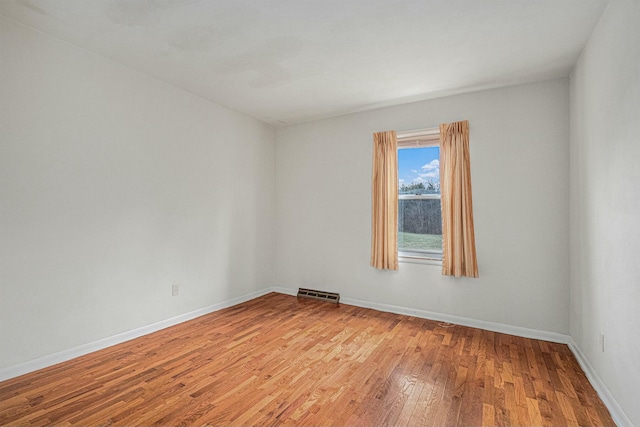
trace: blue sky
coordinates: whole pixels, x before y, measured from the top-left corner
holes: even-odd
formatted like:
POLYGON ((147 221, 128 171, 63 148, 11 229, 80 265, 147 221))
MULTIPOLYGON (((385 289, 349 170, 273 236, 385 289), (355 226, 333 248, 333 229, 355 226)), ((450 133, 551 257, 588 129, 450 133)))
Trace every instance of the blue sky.
POLYGON ((430 180, 435 183, 439 181, 439 146, 429 147, 406 149, 402 149, 398 150, 398 173, 399 185, 405 184, 409 185, 413 183, 426 182, 430 180))

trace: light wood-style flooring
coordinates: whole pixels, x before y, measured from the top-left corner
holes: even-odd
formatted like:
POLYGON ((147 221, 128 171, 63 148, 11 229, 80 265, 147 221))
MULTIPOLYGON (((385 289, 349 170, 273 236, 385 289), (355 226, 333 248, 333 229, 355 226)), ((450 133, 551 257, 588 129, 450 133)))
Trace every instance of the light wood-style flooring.
POLYGON ((71 425, 166 426, 239 425, 428 426, 582 425, 601 426, 615 424, 567 346, 346 305, 338 305, 273 293, 67 362, 0 383, 0 425, 71 425))

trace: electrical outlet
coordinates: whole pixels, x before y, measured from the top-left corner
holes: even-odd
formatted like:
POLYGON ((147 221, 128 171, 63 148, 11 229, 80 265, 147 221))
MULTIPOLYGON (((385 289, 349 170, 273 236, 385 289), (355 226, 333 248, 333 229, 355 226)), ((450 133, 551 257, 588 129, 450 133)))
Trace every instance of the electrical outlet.
POLYGON ((602 353, 603 352, 605 351, 605 338, 604 334, 600 334, 599 337, 599 341, 602 353))
POLYGON ((173 284, 172 287, 172 296, 176 296, 179 295, 179 285, 177 284, 173 284))

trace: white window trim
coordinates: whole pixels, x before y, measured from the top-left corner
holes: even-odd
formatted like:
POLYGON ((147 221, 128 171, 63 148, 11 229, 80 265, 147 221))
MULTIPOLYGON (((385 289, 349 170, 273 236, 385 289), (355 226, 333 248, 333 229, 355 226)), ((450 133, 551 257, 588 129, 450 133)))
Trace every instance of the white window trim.
POLYGON ((431 128, 427 129, 417 130, 412 131, 400 132, 397 133, 397 145, 398 149, 409 148, 416 148, 434 146, 439 145, 439 128, 431 128))
POLYGON ((442 260, 434 258, 421 257, 410 254, 402 253, 404 252, 398 252, 398 261, 401 263, 422 264, 429 265, 435 265, 442 266, 442 260))
POLYGON ((398 198, 403 200, 412 199, 441 199, 441 195, 439 194, 403 194, 405 195, 400 194, 399 193, 398 198))
MULTIPOLYGON (((439 128, 429 128, 427 129, 416 130, 397 133, 397 145, 398 149, 430 147, 439 145, 440 133, 439 128)), ((422 264, 442 265, 442 252, 408 252, 398 250, 398 262, 422 264), (440 257, 436 258, 429 254, 436 254, 440 257)), ((399 195, 397 199, 441 199, 441 194, 424 194, 422 195, 399 195)))

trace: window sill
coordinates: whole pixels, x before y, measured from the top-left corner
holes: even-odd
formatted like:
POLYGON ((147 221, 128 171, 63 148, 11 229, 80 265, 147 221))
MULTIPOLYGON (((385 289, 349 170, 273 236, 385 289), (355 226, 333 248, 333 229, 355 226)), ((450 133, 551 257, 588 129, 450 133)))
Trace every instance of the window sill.
POLYGON ((442 266, 442 260, 440 259, 422 257, 414 255, 410 255, 406 254, 405 255, 399 254, 398 257, 398 261, 401 263, 411 263, 418 264, 435 265, 442 266))

